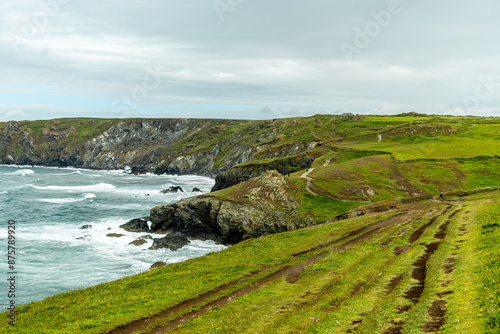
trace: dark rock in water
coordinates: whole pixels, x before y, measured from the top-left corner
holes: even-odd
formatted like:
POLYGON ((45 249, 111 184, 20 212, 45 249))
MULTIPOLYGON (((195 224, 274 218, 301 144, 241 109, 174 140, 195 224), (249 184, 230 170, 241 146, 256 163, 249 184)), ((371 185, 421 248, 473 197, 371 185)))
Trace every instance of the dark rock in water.
POLYGON ((140 246, 147 243, 147 241, 143 239, 137 239, 133 241, 128 244, 131 245, 140 246))
POLYGON ((122 237, 125 235, 123 234, 112 233, 105 235, 108 237, 115 237, 117 238, 122 237))
POLYGON ((195 187, 196 188, 193 188, 192 192, 202 192, 200 189, 195 187))
POLYGON ((176 193, 180 191, 180 192, 184 192, 184 190, 179 186, 172 186, 169 188, 161 191, 159 192, 163 194, 172 193, 176 193))
POLYGON ((92 225, 84 225, 79 228, 81 229, 91 229, 92 227, 92 225))
POLYGON ((153 269, 166 266, 167 264, 167 263, 162 261, 158 261, 156 262, 152 265, 151 265, 150 269, 153 269))
POLYGON ((91 238, 91 236, 89 235, 84 235, 86 236, 76 238, 76 240, 86 240, 91 238))
POLYGON ((140 218, 134 219, 126 223, 119 226, 119 227, 124 229, 129 232, 150 232, 149 225, 148 227, 148 222, 150 221, 149 217, 142 217, 144 218, 140 218))
POLYGON ((129 169, 128 169, 125 171, 129 174, 138 175, 146 174, 147 172, 147 171, 144 167, 140 167, 134 166, 129 169))
POLYGON ((153 250, 154 250, 162 248, 167 248, 173 251, 175 251, 190 243, 190 242, 185 236, 177 235, 166 235, 165 237, 161 238, 154 238, 153 241, 153 245, 148 249, 153 250))
POLYGON ((153 237, 150 235, 144 235, 146 236, 142 236, 135 240, 129 243, 129 245, 134 245, 139 246, 147 243, 146 239, 147 240, 153 240, 153 237))

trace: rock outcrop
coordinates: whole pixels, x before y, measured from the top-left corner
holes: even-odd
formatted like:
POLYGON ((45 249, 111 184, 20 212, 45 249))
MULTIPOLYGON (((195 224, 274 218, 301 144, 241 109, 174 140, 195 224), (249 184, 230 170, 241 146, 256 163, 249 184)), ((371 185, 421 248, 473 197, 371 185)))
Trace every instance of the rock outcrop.
POLYGON ((167 248, 171 250, 171 251, 175 251, 180 249, 186 245, 190 243, 190 242, 185 236, 181 235, 168 235, 162 238, 154 238, 153 241, 153 245, 148 249, 152 250, 156 250, 162 248, 167 248))
POLYGON ((125 236, 124 234, 114 233, 110 233, 105 236, 110 237, 119 238, 125 236))
POLYGON ((151 264, 150 269, 154 269, 167 266, 167 263, 163 261, 159 261, 155 262, 152 266, 151 264))
POLYGON ((131 245, 140 246, 147 243, 147 241, 143 239, 137 239, 133 241, 128 244, 131 245))
POLYGON ((165 194, 169 193, 173 193, 184 192, 184 190, 179 186, 171 186, 170 188, 160 191, 160 193, 165 194))
POLYGON ((247 181, 232 188, 230 192, 223 195, 205 195, 184 199, 172 204, 153 208, 150 217, 152 223, 151 230, 157 233, 163 233, 180 234, 190 238, 199 239, 211 239, 224 244, 233 244, 246 239, 285 231, 294 230, 306 226, 309 222, 301 221, 298 214, 299 200, 293 196, 295 184, 276 171, 268 171, 264 175, 247 181))
POLYGON ((119 226, 119 227, 124 229, 129 232, 150 232, 150 228, 149 227, 150 221, 149 217, 144 217, 142 218, 137 218, 119 226))

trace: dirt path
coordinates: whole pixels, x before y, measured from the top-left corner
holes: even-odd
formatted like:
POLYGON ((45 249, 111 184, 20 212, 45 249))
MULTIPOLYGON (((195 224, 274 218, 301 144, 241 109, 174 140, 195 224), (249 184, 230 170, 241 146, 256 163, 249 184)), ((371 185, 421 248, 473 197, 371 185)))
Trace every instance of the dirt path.
POLYGON ((313 192, 310 188, 311 181, 314 179, 308 176, 314 169, 315 168, 310 168, 312 169, 309 169, 300 176, 300 178, 302 178, 306 179, 306 190, 310 193, 315 196, 321 196, 313 192))
MULTIPOLYGON (((256 290, 268 283, 282 277, 287 277, 286 281, 291 284, 296 282, 306 267, 314 263, 331 251, 341 252, 346 250, 355 245, 373 238, 386 229, 417 214, 417 212, 403 212, 368 226, 364 226, 330 242, 314 247, 307 251, 301 252, 294 255, 295 256, 319 253, 306 260, 294 265, 286 265, 286 263, 282 263, 273 267, 279 267, 285 265, 284 267, 252 284, 237 291, 233 292, 214 301, 206 303, 210 298, 260 273, 273 268, 271 267, 264 268, 248 277, 242 280, 224 285, 212 291, 206 293, 194 299, 183 302, 164 311, 152 317, 138 320, 109 332, 111 334, 130 334, 143 329, 161 319, 165 319, 173 315, 196 305, 202 306, 199 309, 177 317, 163 325, 154 328, 149 333, 163 333, 180 325, 185 322, 196 318, 215 307, 221 307, 230 302, 238 298, 256 290)), ((364 286, 358 286, 353 293, 357 294, 364 286)))
MULTIPOLYGON (((448 232, 448 228, 451 223, 451 219, 461 210, 459 209, 448 215, 447 219, 441 224, 433 236, 436 241, 427 244, 424 254, 413 263, 413 269, 410 276, 418 282, 405 292, 403 297, 412 302, 412 305, 397 309, 399 314, 407 313, 419 302, 426 288, 427 270, 428 263, 431 257, 438 249, 448 232)), ((445 316, 447 311, 446 306, 446 302, 441 299, 433 301, 428 310, 430 320, 424 323, 422 329, 425 332, 438 332, 445 322, 445 316)), ((435 223, 438 218, 450 211, 453 207, 450 205, 444 212, 434 217, 428 222, 415 231, 410 237, 409 242, 413 244, 422 236, 427 229, 435 223)), ((396 334, 401 332, 406 322, 400 320, 394 321, 388 322, 393 325, 385 331, 384 334, 396 334)), ((440 298, 444 295, 448 294, 449 292, 435 294, 440 298)))
MULTIPOLYGON (((305 171, 301 176, 300 174, 300 178, 306 179, 306 190, 311 194, 315 196, 331 198, 332 199, 343 202, 350 202, 369 203, 373 203, 370 201, 366 201, 352 200, 352 201, 340 199, 333 196, 327 193, 326 196, 315 193, 311 188, 311 182, 315 179, 308 176, 315 168, 312 168, 305 171)), ((324 164, 326 165, 331 161, 329 160, 324 164)))

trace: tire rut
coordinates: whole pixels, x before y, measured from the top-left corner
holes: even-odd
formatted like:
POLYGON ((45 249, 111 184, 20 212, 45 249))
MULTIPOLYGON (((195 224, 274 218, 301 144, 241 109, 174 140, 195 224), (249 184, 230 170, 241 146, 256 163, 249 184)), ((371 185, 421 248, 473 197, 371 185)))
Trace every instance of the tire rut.
MULTIPOLYGON (((178 317, 161 326, 153 328, 149 333, 162 333, 167 330, 175 328, 184 322, 196 318, 200 316, 214 307, 220 307, 235 299, 258 289, 267 283, 283 276, 287 276, 287 282, 293 284, 299 279, 301 274, 307 266, 312 264, 331 251, 343 251, 351 247, 356 244, 363 242, 378 234, 383 230, 402 220, 415 216, 419 212, 402 212, 371 225, 362 227, 340 238, 305 251, 293 254, 293 257, 309 254, 324 249, 324 251, 307 260, 295 265, 285 267, 269 275, 257 282, 249 286, 235 292, 227 296, 222 297, 217 300, 204 305, 199 309, 178 317), (353 237, 354 238, 339 246, 332 247, 330 246, 353 237)), ((284 265, 286 262, 273 266, 269 266, 251 274, 251 275, 234 282, 223 285, 211 291, 205 293, 196 298, 185 301, 177 305, 173 306, 158 314, 150 317, 137 320, 108 332, 108 334, 130 334, 143 329, 152 324, 157 320, 166 318, 189 308, 200 304, 221 292, 255 276, 263 271, 284 265)))
MULTIPOLYGON (((229 296, 224 297, 214 302, 207 304, 200 309, 183 316, 179 317, 160 327, 157 327, 147 334, 163 333, 164 331, 175 328, 185 321, 191 320, 200 316, 214 307, 221 307, 233 300, 258 289, 264 285, 282 276, 287 276, 287 283, 294 283, 299 279, 301 274, 306 267, 314 263, 331 251, 344 251, 357 244, 365 241, 377 235, 383 230, 404 219, 417 214, 417 212, 402 212, 374 224, 360 228, 336 240, 313 248, 307 251, 294 254, 294 256, 302 255, 324 249, 324 251, 307 260, 292 266, 286 267, 254 284, 236 292, 229 296), (329 248, 334 244, 353 237, 358 236, 343 244, 329 248)), ((352 292, 350 297, 354 296, 363 288, 365 284, 356 286, 352 292)))
MULTIPOLYGON (((419 282, 404 293, 404 298, 411 301, 413 305, 410 305, 398 308, 398 314, 405 313, 412 309, 414 305, 418 303, 425 289, 425 283, 427 276, 427 264, 430 258, 436 251, 446 236, 447 231, 452 219, 460 210, 460 208, 449 215, 445 222, 440 225, 437 232, 434 234, 434 238, 441 241, 433 242, 427 245, 424 254, 413 263, 414 268, 411 276, 419 282)), ((421 329, 425 332, 433 332, 438 331, 445 324, 445 317, 447 310, 445 300, 435 300, 429 308, 428 313, 431 319, 425 323, 421 329)), ((445 213, 451 211, 451 205, 447 210, 432 219, 412 234, 409 242, 413 243, 421 237, 427 228, 431 226, 437 219, 445 213), (418 238, 414 238, 418 235, 418 238)), ((404 321, 388 322, 394 326, 387 329, 383 334, 396 334, 401 333, 405 323, 404 321)), ((435 293, 439 298, 451 292, 446 291, 441 293, 435 293)))

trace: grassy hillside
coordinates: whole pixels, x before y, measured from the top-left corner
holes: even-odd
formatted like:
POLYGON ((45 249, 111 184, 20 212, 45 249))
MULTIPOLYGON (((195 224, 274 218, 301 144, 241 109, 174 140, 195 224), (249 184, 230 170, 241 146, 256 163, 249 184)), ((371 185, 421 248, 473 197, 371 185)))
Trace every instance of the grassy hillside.
MULTIPOLYGON (((87 289, 59 295, 18 308, 17 333, 159 333, 165 331, 179 333, 303 333, 417 333, 441 329, 443 333, 497 333, 500 329, 497 289, 500 273, 496 269, 500 251, 497 241, 500 236, 500 193, 488 193, 449 201, 426 201, 399 205, 397 210, 372 214, 306 229, 249 240, 219 252, 87 289)), ((9 329, 2 323, 3 333, 9 329)))
MULTIPOLYGON (((340 116, 318 115, 312 117, 263 121, 224 121, 212 120, 175 142, 169 149, 186 154, 212 150, 214 146, 233 147, 244 145, 256 149, 254 159, 234 168, 263 171, 267 168, 286 170, 288 189, 300 203, 298 212, 301 220, 315 222, 308 228, 244 241, 223 251, 86 289, 66 293, 18 308, 16 333, 373 333, 500 333, 499 283, 500 193, 491 191, 465 197, 463 191, 500 186, 500 120, 496 118, 427 116, 409 114, 398 116, 340 116), (296 162, 306 155, 313 160, 306 168, 296 162), (367 208, 380 208, 379 212, 366 213, 367 208), (338 219, 347 212, 354 218, 338 219), (416 200, 431 195, 434 199, 416 200)), ((256 182, 251 180, 209 194, 220 200, 244 204, 256 182)), ((113 119, 84 124, 65 139, 91 137, 113 123, 113 119)), ((40 121, 22 125, 38 133, 49 125, 40 121)), ((232 151, 223 151, 216 158, 215 166, 224 166, 232 151)), ((7 333, 12 329, 2 322, 0 332, 7 333)))

